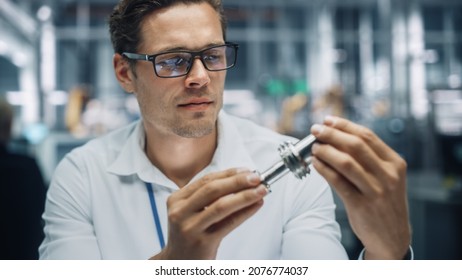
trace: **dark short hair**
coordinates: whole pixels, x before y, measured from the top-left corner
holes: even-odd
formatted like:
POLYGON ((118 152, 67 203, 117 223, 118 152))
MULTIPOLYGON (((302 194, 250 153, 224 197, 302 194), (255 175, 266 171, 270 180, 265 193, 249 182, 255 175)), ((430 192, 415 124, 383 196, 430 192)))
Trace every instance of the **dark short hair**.
POLYGON ((115 53, 132 52, 136 52, 141 39, 140 36, 140 27, 142 22, 145 17, 154 11, 178 4, 188 4, 207 3, 211 5, 216 11, 219 14, 224 38, 225 40, 226 25, 226 21, 221 0, 121 0, 115 7, 109 18, 109 29, 112 43, 115 53))

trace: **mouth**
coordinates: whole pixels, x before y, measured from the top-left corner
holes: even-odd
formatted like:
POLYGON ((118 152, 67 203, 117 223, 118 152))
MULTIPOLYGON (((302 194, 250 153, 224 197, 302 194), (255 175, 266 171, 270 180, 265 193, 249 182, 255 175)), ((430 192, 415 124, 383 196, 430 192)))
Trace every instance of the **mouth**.
POLYGON ((200 99, 196 99, 190 100, 186 102, 179 104, 178 107, 184 109, 194 111, 202 111, 210 107, 214 102, 209 99, 201 98, 200 99))

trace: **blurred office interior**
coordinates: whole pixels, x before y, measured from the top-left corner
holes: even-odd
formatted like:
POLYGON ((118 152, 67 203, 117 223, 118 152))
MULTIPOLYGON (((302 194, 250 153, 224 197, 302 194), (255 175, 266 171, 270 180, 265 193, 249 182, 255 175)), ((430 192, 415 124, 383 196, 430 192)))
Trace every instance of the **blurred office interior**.
MULTIPOLYGON (((408 166, 408 194, 413 232, 413 245, 417 259, 462 259, 462 99, 462 0, 224 0, 228 21, 228 40, 240 43, 237 66, 228 72, 225 96, 225 111, 248 118, 278 131, 298 137, 307 135, 312 124, 320 121, 327 114, 340 115, 371 128, 406 159, 408 166)), ((15 108, 14 138, 9 148, 36 157, 47 182, 60 159, 74 147, 138 118, 138 106, 133 96, 123 92, 114 77, 112 66, 112 51, 106 20, 117 0, 0 0, 0 91, 15 108)), ((350 228, 340 201, 336 216, 342 227, 342 241, 353 259, 360 246, 350 228)))

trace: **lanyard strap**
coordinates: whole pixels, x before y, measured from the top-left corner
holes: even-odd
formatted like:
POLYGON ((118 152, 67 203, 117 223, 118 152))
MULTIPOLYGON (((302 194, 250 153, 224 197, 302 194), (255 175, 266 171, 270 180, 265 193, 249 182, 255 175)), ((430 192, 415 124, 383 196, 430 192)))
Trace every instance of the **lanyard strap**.
POLYGON ((152 211, 156 228, 159 241, 162 250, 165 246, 165 243, 163 235, 162 229, 158 212, 154 196, 153 188, 151 183, 146 182, 145 185, 148 192, 149 197, 152 211))

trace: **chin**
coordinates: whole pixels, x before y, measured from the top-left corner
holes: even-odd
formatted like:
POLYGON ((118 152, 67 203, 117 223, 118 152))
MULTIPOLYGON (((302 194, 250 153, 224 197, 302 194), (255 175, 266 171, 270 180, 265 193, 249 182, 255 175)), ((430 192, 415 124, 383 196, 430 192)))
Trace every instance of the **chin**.
POLYGON ((209 127, 202 127, 200 128, 190 128, 178 130, 175 133, 179 136, 186 138, 200 138, 211 134, 214 130, 213 128, 209 127))
POLYGON ((176 126, 172 128, 175 134, 182 137, 189 138, 200 138, 209 135, 214 132, 216 125, 216 119, 214 120, 198 120, 200 121, 194 120, 187 123, 189 124, 178 126, 176 126))

